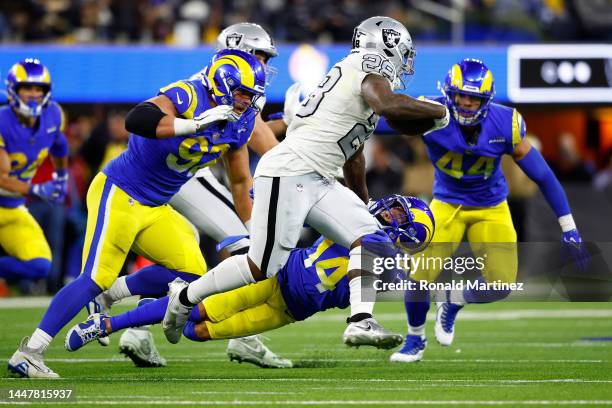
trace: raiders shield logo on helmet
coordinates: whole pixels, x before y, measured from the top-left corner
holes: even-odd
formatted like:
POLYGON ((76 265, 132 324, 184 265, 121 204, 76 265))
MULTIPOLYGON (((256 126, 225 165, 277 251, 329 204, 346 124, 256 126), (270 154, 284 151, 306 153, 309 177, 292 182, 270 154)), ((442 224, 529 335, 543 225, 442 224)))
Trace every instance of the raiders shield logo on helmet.
POLYGON ((389 48, 393 48, 393 47, 397 46, 400 40, 400 33, 392 29, 383 29, 382 31, 383 41, 385 45, 389 48))
POLYGON ((243 35, 238 33, 235 33, 228 35, 226 39, 226 46, 229 48, 237 48, 240 43, 243 37, 243 35))

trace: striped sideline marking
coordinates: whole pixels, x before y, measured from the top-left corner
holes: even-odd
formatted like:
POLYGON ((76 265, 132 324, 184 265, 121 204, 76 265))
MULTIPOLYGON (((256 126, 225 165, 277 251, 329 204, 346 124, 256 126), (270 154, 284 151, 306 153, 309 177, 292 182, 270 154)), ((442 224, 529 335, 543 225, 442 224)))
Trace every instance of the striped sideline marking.
MULTIPOLYGON (((366 379, 362 378, 347 378, 342 381, 369 383, 470 383, 505 384, 558 383, 587 383, 612 384, 612 380, 599 380, 577 379, 566 378, 560 379, 541 379, 537 380, 529 379, 428 379, 386 379, 370 378, 366 379)), ((317 378, 266 378, 262 377, 252 378, 172 378, 162 377, 162 381, 187 382, 267 382, 312 382, 335 383, 339 381, 338 379, 317 378)), ((143 378, 110 378, 88 377, 78 377, 79 380, 94 382, 142 382, 143 378)), ((8 377, 2 379, 8 381, 25 381, 21 378, 8 377)), ((60 378, 52 380, 55 382, 64 381, 73 381, 75 378, 60 378)), ((158 378, 152 378, 148 380, 158 380, 158 378)))
MULTIPOLYGON (((609 361, 589 359, 490 359, 427 359, 426 362, 463 363, 504 363, 513 364, 536 363, 584 363, 588 364, 597 363, 607 363, 609 361)), ((112 358, 49 358, 44 360, 47 362, 74 363, 94 363, 123 362, 130 361, 124 357, 114 357, 112 358)), ((296 361, 305 362, 336 362, 365 363, 386 361, 386 359, 304 359, 296 358, 296 361)), ((229 362, 229 358, 204 358, 200 359, 190 358, 168 358, 167 362, 229 362)))
MULTIPOLYGON (((540 405, 566 405, 570 406, 583 405, 612 405, 612 400, 495 400, 384 400, 280 400, 270 401, 252 400, 236 400, 222 401, 206 400, 205 405, 383 405, 387 406, 392 405, 468 405, 472 406, 477 405, 495 406, 540 405)), ((144 401, 137 401, 89 399, 77 399, 78 404, 85 404, 130 405, 142 405, 144 401)), ((199 405, 204 402, 200 400, 150 400, 145 403, 148 405, 199 405)), ((4 402, 0 401, 1 405, 12 404, 28 405, 37 404, 41 402, 4 402)), ((67 401, 45 401, 45 404, 66 404, 67 401)))
MULTIPOLYGON (((517 320, 529 318, 566 318, 570 319, 579 318, 608 318, 612 317, 612 309, 579 309, 577 310, 560 308, 556 310, 546 309, 519 309, 507 311, 474 311, 466 310, 462 311, 460 316, 461 320, 517 320)), ((51 299, 50 297, 15 297, 17 298, 0 299, 0 309, 13 309, 18 308, 22 309, 47 307, 51 299)), ((308 322, 323 321, 338 322, 338 313, 328 312, 327 313, 316 315, 306 321, 308 322)), ((405 321, 406 317, 405 313, 381 313, 376 316, 378 320, 394 320, 405 321)), ((138 297, 132 297, 121 300, 120 304, 125 305, 134 305, 138 302, 138 297)))

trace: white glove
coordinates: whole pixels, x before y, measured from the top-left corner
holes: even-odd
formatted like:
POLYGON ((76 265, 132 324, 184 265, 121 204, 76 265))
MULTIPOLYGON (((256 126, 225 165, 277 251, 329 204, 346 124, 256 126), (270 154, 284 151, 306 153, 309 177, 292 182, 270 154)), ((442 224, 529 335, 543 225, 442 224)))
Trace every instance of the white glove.
POLYGON ((301 106, 301 97, 302 91, 300 83, 295 83, 287 89, 285 94, 284 109, 283 116, 283 120, 288 127, 297 111, 301 106))
POLYGON ((196 132, 199 132, 205 129, 214 123, 225 120, 229 122, 234 122, 241 118, 239 114, 233 111, 234 107, 229 105, 219 105, 215 107, 206 111, 194 119, 196 126, 196 132))
POLYGON ((256 108, 259 112, 262 112, 267 101, 265 95, 261 95, 261 96, 257 98, 254 104, 256 108))
POLYGON ((445 108, 445 117, 438 119, 434 119, 434 126, 424 133, 427 134, 436 130, 442 129, 449 125, 450 117, 450 112, 446 106, 436 101, 427 99, 423 97, 419 97, 418 99, 425 102, 442 106, 445 108))

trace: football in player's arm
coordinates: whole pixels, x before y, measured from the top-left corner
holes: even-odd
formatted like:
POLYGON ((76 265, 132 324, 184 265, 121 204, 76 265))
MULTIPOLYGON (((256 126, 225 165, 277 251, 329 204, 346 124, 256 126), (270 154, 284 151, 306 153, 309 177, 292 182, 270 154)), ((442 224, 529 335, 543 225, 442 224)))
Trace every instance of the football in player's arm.
POLYGON ((247 256, 236 256, 226 259, 204 276, 186 287, 172 289, 163 327, 167 340, 177 342, 190 309, 208 296, 274 276, 289 256, 290 248, 296 244, 301 226, 305 222, 335 242, 350 248, 349 274, 351 298, 351 315, 343 341, 356 345, 374 345, 380 341, 395 341, 399 336, 384 329, 372 317, 373 302, 360 302, 361 245, 386 239, 367 212, 368 195, 363 175, 363 154, 361 147, 374 130, 380 114, 393 117, 436 119, 442 127, 448 114, 445 107, 412 99, 404 95, 394 95, 392 90, 400 88, 403 76, 412 73, 414 50, 409 33, 401 23, 388 17, 373 17, 363 21, 356 29, 351 54, 333 66, 319 86, 302 105, 289 125, 287 137, 260 160, 254 177, 255 200, 252 220, 251 245, 247 256), (343 166, 349 190, 332 181, 343 166))
POLYGON ((28 58, 12 66, 6 79, 9 104, 0 109, 0 226, 0 243, 9 256, 0 257, 0 278, 12 280, 45 278, 51 268, 51 251, 41 228, 27 210, 24 204, 27 194, 55 204, 61 204, 66 196, 68 179, 67 165, 68 155, 68 145, 63 133, 65 120, 61 107, 51 99, 51 78, 48 69, 36 59, 28 58), (49 154, 54 165, 53 180, 40 184, 32 184, 31 181, 37 170, 49 154))

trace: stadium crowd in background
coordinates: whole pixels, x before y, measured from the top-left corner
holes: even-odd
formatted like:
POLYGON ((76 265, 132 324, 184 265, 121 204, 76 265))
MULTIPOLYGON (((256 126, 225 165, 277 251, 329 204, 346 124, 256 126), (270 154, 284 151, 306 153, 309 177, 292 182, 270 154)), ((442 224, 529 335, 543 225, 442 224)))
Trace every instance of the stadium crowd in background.
POLYGON ((440 0, 433 1, 399 0, 381 3, 364 0, 344 0, 331 2, 324 0, 138 0, 131 1, 110 0, 0 0, 0 40, 5 43, 24 42, 99 43, 156 43, 186 45, 213 43, 223 27, 242 21, 256 21, 269 29, 272 36, 279 42, 311 42, 326 43, 350 41, 354 25, 370 15, 387 15, 395 18, 409 27, 415 41, 449 41, 450 35, 450 23, 422 11, 422 3, 447 7, 464 7, 465 28, 464 37, 465 42, 482 42, 607 41, 612 40, 612 0, 590 1, 568 0, 440 0))
MULTIPOLYGON (((210 0, 142 0, 128 1, 106 0, 0 0, 0 41, 7 43, 153 43, 187 45, 213 43, 222 27, 241 21, 256 21, 267 27, 279 42, 350 42, 354 25, 369 15, 382 14, 392 16, 406 24, 417 41, 449 41, 448 23, 420 11, 411 0, 388 2, 383 6, 362 0, 345 0, 334 2, 319 0, 210 0)), ((85 195, 93 176, 127 147, 128 134, 124 127, 125 107, 95 105, 88 110, 77 105, 64 107, 68 118, 66 130, 70 151, 70 184, 68 198, 64 206, 55 207, 36 199, 29 199, 28 206, 44 231, 53 253, 53 268, 46 282, 23 281, 18 290, 24 293, 54 292, 80 273, 80 261, 86 222, 85 195)), ((612 0, 594 2, 569 0, 465 0, 465 40, 482 42, 596 41, 612 40, 612 0)), ((430 198, 433 179, 433 170, 421 141, 413 138, 400 140, 381 139, 369 146, 367 180, 372 197, 376 199, 398 191, 430 198)), ((611 189, 610 154, 590 146, 591 157, 587 157, 571 133, 556 134, 557 145, 542 150, 561 182, 593 182, 599 190, 611 189)), ((511 191, 510 201, 520 241, 529 237, 523 229, 527 200, 536 193, 517 171, 517 178, 508 175, 512 170, 506 169, 511 191)), ((46 162, 33 182, 47 181, 51 178, 52 166, 46 162)), ((214 254, 214 244, 204 239, 202 246, 210 245, 206 254, 214 254)), ((447 0, 434 2, 447 7, 461 2, 447 0)), ((0 279, 0 297, 7 293, 0 279)), ((266 114, 283 108, 277 106, 268 108, 266 114)), ((209 263, 216 264, 214 257, 209 263)))

